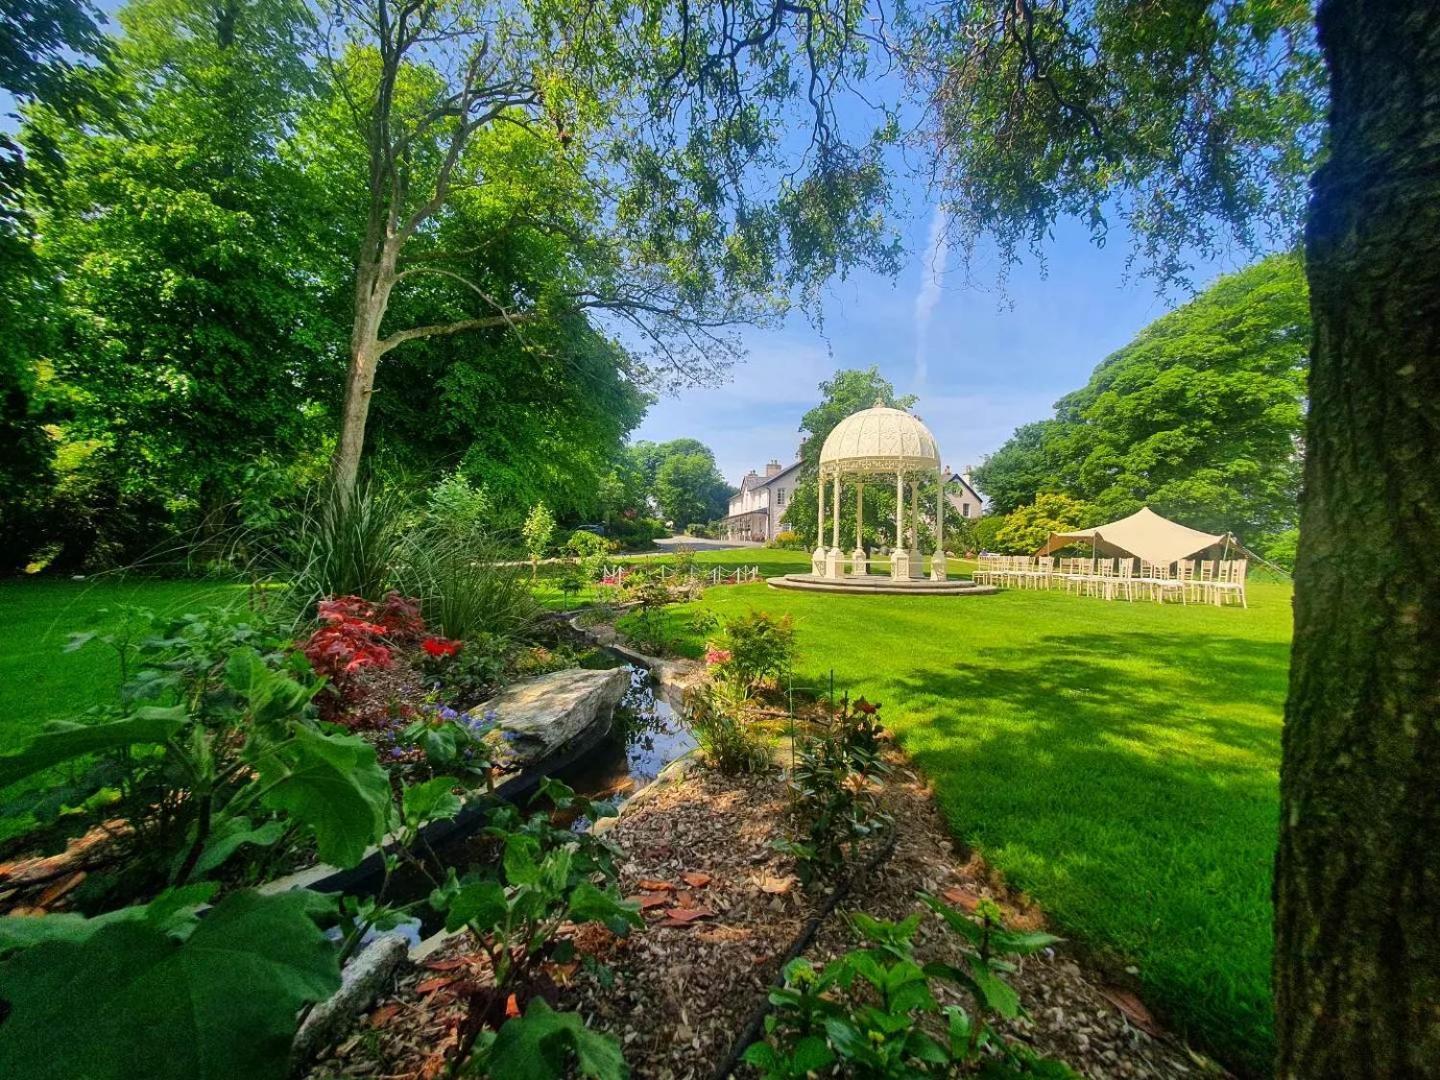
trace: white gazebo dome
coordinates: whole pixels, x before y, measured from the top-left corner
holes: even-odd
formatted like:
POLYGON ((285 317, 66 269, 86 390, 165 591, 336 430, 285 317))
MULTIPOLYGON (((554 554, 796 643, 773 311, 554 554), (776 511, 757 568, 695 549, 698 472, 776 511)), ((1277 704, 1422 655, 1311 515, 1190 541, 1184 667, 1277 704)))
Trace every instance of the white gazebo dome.
POLYGON ((852 474, 940 469, 940 457, 936 440, 922 421, 903 410, 886 407, 877 402, 876 406, 851 415, 836 425, 823 444, 820 457, 821 474, 840 473, 852 474))

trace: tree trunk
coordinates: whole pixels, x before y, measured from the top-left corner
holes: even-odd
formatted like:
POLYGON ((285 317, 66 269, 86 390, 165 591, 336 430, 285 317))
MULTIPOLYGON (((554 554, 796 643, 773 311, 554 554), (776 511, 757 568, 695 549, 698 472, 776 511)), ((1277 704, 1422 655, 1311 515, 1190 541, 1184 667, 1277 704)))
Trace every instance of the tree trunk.
POLYGON ((1317 18, 1331 79, 1330 158, 1315 176, 1306 241, 1314 333, 1300 551, 1295 578, 1295 632, 1281 774, 1281 819, 1275 883, 1277 1074, 1289 1080, 1440 1076, 1440 37, 1440 5, 1433 0, 1323 0, 1317 18))
POLYGON ((394 258, 385 254, 369 266, 362 265, 357 271, 355 306, 348 369, 338 437, 333 459, 332 478, 335 496, 343 503, 348 503, 356 487, 364 444, 367 420, 379 359, 382 354, 379 333, 395 278, 394 258))

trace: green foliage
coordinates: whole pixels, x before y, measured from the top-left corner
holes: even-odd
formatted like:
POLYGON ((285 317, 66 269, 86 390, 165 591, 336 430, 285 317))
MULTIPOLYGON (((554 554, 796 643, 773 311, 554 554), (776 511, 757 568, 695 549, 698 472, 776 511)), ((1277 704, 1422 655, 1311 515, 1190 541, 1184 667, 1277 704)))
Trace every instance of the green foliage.
POLYGON ((793 619, 788 616, 775 617, 763 611, 753 611, 727 619, 724 624, 723 649, 729 657, 717 667, 724 677, 737 679, 747 690, 754 691, 766 683, 775 684, 792 670, 795 653, 795 631, 793 619))
MULTIPOLYGON (((576 833, 552 823, 550 810, 570 811, 592 820, 614 814, 613 808, 578 796, 561 782, 545 779, 536 798, 550 804, 524 817, 514 806, 503 806, 492 812, 484 832, 500 850, 499 864, 458 877, 453 869, 430 897, 431 906, 445 913, 447 931, 467 930, 491 962, 492 982, 471 995, 466 1029, 472 1042, 459 1047, 458 1059, 466 1061, 485 1017, 512 992, 526 990, 539 964, 557 954, 557 931, 562 923, 601 923, 620 935, 642 922, 637 905, 620 899, 609 886, 616 876, 613 848, 592 833, 576 833)), ((611 1039, 596 1035, 581 1035, 570 1020, 533 1015, 534 1005, 526 1014, 527 1026, 500 1033, 488 1047, 482 1045, 475 1064, 481 1069, 497 1049, 506 1068, 516 1068, 517 1045, 561 1037, 545 1054, 579 1053, 582 1062, 604 1060, 613 1068, 620 1052, 611 1039)))
POLYGON ((1310 4, 1299 0, 1260 4, 1194 4, 1161 12, 1119 4, 1072 5, 1059 0, 1031 2, 1013 18, 996 18, 993 6, 973 0, 939 8, 904 8, 897 29, 913 84, 927 107, 938 188, 954 240, 968 252, 983 235, 996 242, 1003 265, 1013 261, 1027 248, 1038 255, 1059 218, 1083 217, 1096 244, 1105 242, 1112 216, 1122 219, 1143 267, 1162 281, 1182 280, 1192 258, 1218 259, 1235 246, 1253 252, 1296 240, 1310 178, 1325 153, 1321 137, 1327 95, 1310 4))
POLYGON ((610 552, 610 545, 605 538, 593 532, 582 530, 577 530, 571 533, 566 543, 566 550, 573 555, 583 558, 604 556, 610 552))
POLYGON ((375 480, 360 485, 348 500, 340 500, 328 489, 317 492, 292 522, 287 522, 278 543, 281 568, 295 607, 307 616, 316 602, 326 597, 355 595, 376 602, 396 586, 396 573, 402 557, 402 547, 413 511, 410 500, 394 488, 375 480))
POLYGON ((118 706, 101 710, 87 723, 66 723, 41 732, 18 750, 0 760, 0 782, 7 784, 62 762, 81 763, 58 792, 45 792, 36 809, 47 807, 57 829, 83 824, 69 810, 105 794, 106 814, 128 818, 136 832, 120 872, 86 882, 93 903, 106 894, 126 900, 167 884, 179 885, 220 868, 242 853, 263 861, 278 857, 300 832, 313 838, 322 858, 350 866, 384 833, 390 786, 369 745, 356 737, 321 732, 308 715, 310 700, 320 688, 302 661, 287 658, 284 639, 273 635, 262 625, 219 612, 168 619, 148 615, 148 631, 110 637, 127 671, 118 706))
POLYGON ((696 686, 685 697, 685 720, 708 765, 723 774, 731 776, 764 773, 774 766, 769 740, 754 728, 749 718, 750 699, 742 682, 722 679, 696 686))
POLYGON ((529 1003, 524 1015, 507 1021, 482 1055, 477 1057, 468 1073, 490 1077, 494 1080, 550 1080, 554 1077, 574 1074, 595 1080, 622 1080, 630 1075, 619 1046, 613 1038, 588 1030, 579 1014, 555 1012, 539 997, 529 1003))
POLYGON ((484 487, 477 487, 459 469, 446 474, 429 489, 426 508, 429 524, 436 530, 465 540, 483 534, 490 521, 494 511, 490 495, 484 487))
POLYGON ((130 561, 176 531, 200 530, 205 543, 219 546, 257 466, 291 463, 323 443, 324 402, 334 387, 332 356, 323 343, 340 338, 323 287, 330 273, 311 238, 325 216, 307 179, 276 153, 309 83, 298 45, 306 16, 301 4, 280 0, 223 8, 187 0, 135 0, 122 14, 126 34, 113 42, 110 66, 75 77, 108 106, 75 115, 43 107, 30 110, 21 137, 26 146, 54 145, 64 166, 37 166, 51 197, 37 213, 38 257, 58 286, 48 312, 60 339, 36 358, 48 410, 57 422, 57 486, 49 494, 62 566, 130 561))
POLYGON ((1093 505, 1096 521, 1114 520, 1144 506, 1204 531, 1232 531, 1257 548, 1295 526, 1301 463, 1300 440, 1311 329, 1303 267, 1297 256, 1279 255, 1221 279, 1194 300, 1160 318, 1096 368, 1088 384, 1057 403, 1056 418, 1024 426, 974 473, 997 513, 1008 513, 1047 492, 1063 493, 1093 505))
POLYGON ((923 1075, 949 1076, 983 1062, 982 1076, 1040 1076, 1070 1080, 1076 1075, 1060 1063, 1039 1058, 1026 1045, 1003 1038, 987 1021, 990 1014, 1010 1019, 1020 1015, 1018 996, 1003 977, 1014 969, 1007 957, 1029 955, 1059 940, 1047 934, 1017 934, 1004 929, 993 903, 979 911, 975 921, 924 893, 921 898, 961 940, 961 964, 923 963, 915 956, 914 938, 923 918, 919 913, 901 922, 887 922, 856 912, 850 920, 863 945, 820 968, 802 957, 785 968, 785 986, 769 994, 773 1010, 766 1018, 766 1041, 751 1045, 744 1058, 768 1080, 794 1080, 837 1065, 843 1075, 870 1078, 901 1078, 923 1075), (973 1014, 957 1006, 939 1007, 933 988, 939 982, 953 983, 973 998, 973 1014))
POLYGON ((401 592, 419 599, 427 623, 451 639, 509 644, 523 641, 532 634, 539 611, 530 588, 517 568, 507 564, 506 552, 482 534, 461 536, 434 524, 407 534, 396 579, 401 592))
POLYGON ((535 565, 549 551, 556 525, 554 517, 542 501, 532 507, 523 524, 522 533, 526 550, 532 560, 532 572, 535 565))
POLYGON ((300 1006, 326 997, 340 987, 338 953, 312 920, 322 900, 301 890, 267 897, 243 890, 226 897, 200 920, 177 921, 173 900, 162 896, 143 913, 138 908, 67 938, 54 936, 35 942, 0 963, 0 979, 11 1011, 0 1028, 0 1072, 12 1077, 83 1076, 106 1080, 127 1080, 140 1075, 162 1079, 286 1077, 300 1006))
POLYGON ((655 501, 677 530, 683 530, 692 523, 709 521, 723 515, 730 491, 720 474, 712 455, 708 451, 667 456, 658 469, 654 489, 655 501))
POLYGON ((1032 554, 1045 544, 1052 533, 1070 531, 1081 527, 1094 513, 1084 504, 1065 494, 1039 494, 1032 505, 1022 506, 1005 516, 994 537, 994 550, 1013 554, 1032 554))
MULTIPOLYGON (((805 438, 801 449, 802 469, 783 518, 790 532, 800 535, 804 549, 816 547, 817 495, 816 478, 822 444, 837 424, 850 415, 879 403, 893 408, 910 409, 918 399, 913 395, 898 395, 893 385, 873 366, 867 369, 843 369, 819 385, 821 401, 802 416, 800 429, 805 438)), ((867 484, 864 499, 864 534, 867 545, 894 544, 893 525, 895 517, 893 476, 890 483, 867 484)), ((853 484, 842 491, 841 511, 842 536, 853 536, 855 512, 855 493, 853 484)), ((833 509, 831 491, 826 491, 827 522, 833 509)))
POLYGON ((777 841, 776 848, 794 856, 803 881, 836 875, 857 852, 862 842, 893 825, 887 815, 880 812, 868 778, 889 772, 881 757, 882 728, 877 717, 878 707, 858 698, 853 704, 845 697, 827 729, 807 738, 800 746, 790 781, 795 813, 803 831, 798 839, 777 841))

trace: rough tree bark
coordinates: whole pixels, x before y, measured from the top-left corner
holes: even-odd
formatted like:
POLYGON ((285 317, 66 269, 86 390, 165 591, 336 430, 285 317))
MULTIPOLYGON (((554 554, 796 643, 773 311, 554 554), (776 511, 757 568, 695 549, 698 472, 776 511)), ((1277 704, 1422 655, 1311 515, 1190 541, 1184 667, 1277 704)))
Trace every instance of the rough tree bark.
POLYGON ((1314 328, 1301 544, 1296 574, 1295 633, 1281 775, 1281 820, 1275 884, 1278 1075, 1289 1080, 1440 1076, 1440 569, 1436 546, 1440 536, 1440 5, 1433 0, 1322 0, 1317 19, 1332 86, 1330 158, 1314 178, 1306 245, 1314 328))

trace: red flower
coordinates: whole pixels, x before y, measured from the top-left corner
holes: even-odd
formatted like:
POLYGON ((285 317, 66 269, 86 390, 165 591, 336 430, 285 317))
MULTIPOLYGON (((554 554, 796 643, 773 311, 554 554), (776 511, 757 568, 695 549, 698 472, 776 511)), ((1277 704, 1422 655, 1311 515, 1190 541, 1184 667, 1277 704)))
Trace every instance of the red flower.
POLYGON ((435 658, 452 656, 459 652, 463 643, 459 641, 437 637, 426 637, 421 642, 422 649, 430 656, 435 658))

